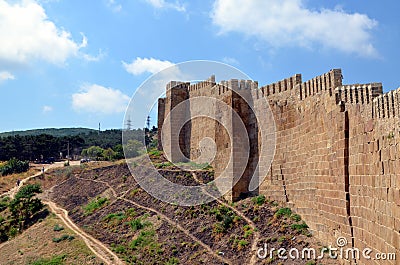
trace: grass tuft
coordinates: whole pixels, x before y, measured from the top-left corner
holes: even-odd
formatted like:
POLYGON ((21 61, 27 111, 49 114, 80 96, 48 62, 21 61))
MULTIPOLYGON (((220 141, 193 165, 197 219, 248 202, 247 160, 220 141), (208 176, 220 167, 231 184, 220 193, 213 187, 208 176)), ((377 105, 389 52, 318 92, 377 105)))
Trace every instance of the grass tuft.
POLYGON ((85 215, 87 215, 91 214, 98 209, 99 209, 108 204, 108 198, 96 197, 98 198, 96 198, 92 200, 86 205, 82 207, 85 213, 85 215))
POLYGON ((287 217, 290 217, 292 213, 291 209, 290 208, 286 208, 287 207, 283 208, 280 208, 275 214, 276 217, 278 218, 283 216, 287 217))

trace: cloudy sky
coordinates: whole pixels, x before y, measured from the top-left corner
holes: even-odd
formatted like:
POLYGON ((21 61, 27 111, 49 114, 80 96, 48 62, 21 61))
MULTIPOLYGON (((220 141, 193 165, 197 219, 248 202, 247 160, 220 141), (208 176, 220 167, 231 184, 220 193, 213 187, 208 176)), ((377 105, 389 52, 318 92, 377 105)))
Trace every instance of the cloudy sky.
MULTIPOLYGON (((4 131, 48 127, 83 127, 96 128, 100 121, 103 128, 122 128, 125 108, 135 91, 151 74, 177 63, 192 60, 209 60, 227 63, 238 68, 263 85, 300 73, 306 80, 335 68, 343 68, 344 83, 383 82, 385 91, 400 87, 399 63, 400 23, 398 19, 399 2, 394 0, 380 1, 366 0, 362 1, 278 0, 196 0, 107 0, 89 1, 67 0, 0 0, 0 106, 1 116, 0 131, 4 131)), ((144 121, 133 121, 136 126, 144 121)))

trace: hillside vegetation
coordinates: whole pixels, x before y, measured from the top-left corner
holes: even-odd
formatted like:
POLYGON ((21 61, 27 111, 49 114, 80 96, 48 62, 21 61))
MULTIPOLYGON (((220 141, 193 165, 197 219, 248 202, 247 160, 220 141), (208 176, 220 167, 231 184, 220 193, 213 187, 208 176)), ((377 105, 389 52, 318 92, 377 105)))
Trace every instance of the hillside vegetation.
POLYGON ((0 137, 17 136, 15 135, 24 136, 35 136, 39 135, 44 134, 50 135, 56 137, 61 137, 70 136, 83 135, 93 133, 97 133, 97 130, 86 128, 46 128, 42 129, 34 129, 30 130, 18 131, 4 132, 0 133, 0 137))
MULTIPOLYGON (((293 264, 336 264, 326 260, 298 260, 283 262, 277 258, 258 260, 254 258, 254 249, 267 244, 272 248, 278 249, 282 247, 289 249, 293 247, 302 248, 313 246, 318 250, 322 248, 315 241, 300 216, 294 213, 288 208, 268 199, 262 195, 232 204, 220 199, 203 205, 187 207, 166 203, 153 198, 138 185, 125 163, 121 163, 93 169, 88 163, 77 167, 60 168, 46 174, 44 178, 34 180, 30 183, 40 183, 45 191, 46 199, 53 201, 68 211, 71 219, 84 230, 105 244, 128 264, 255 264, 293 264)), ((194 185, 211 181, 214 175, 212 168, 193 171, 180 170, 166 161, 161 152, 152 152, 153 163, 160 165, 159 170, 167 179, 185 185, 194 185)), ((138 174, 145 172, 148 165, 139 157, 133 162, 135 167, 133 173, 138 174)))
MULTIPOLYGON (((116 152, 122 152, 122 146, 123 142, 122 135, 122 130, 113 129, 99 132, 91 129, 45 129, 41 130, 27 131, 20 134, 13 133, 13 135, 4 136, 5 134, 0 135, 0 161, 6 161, 12 158, 16 158, 20 160, 26 160, 33 161, 37 160, 44 161, 49 158, 59 159, 61 153, 64 159, 68 153, 68 146, 70 156, 81 156, 82 150, 94 146, 104 149, 111 149, 116 152), (43 134, 36 134, 39 132, 43 134)), ((145 143, 145 134, 142 128, 125 132, 129 137, 130 140, 134 140, 145 143)), ((151 130, 156 132, 156 127, 151 130)))
POLYGON ((39 199, 34 196, 42 191, 38 184, 30 184, 22 187, 18 192, 13 199, 8 197, 0 198, 0 243, 14 237, 25 230, 39 219, 44 217, 47 215, 47 211, 42 211, 44 206, 40 199, 39 199))
POLYGON ((83 264, 88 265, 98 265, 103 264, 88 248, 78 235, 68 228, 63 225, 61 220, 51 213, 48 217, 37 223, 21 234, 11 239, 5 244, 0 244, 0 253, 7 253, 7 255, 0 255, 0 264, 5 265, 42 265, 47 264, 56 265, 60 264, 71 265, 83 264), (60 239, 67 238, 64 240, 60 239))

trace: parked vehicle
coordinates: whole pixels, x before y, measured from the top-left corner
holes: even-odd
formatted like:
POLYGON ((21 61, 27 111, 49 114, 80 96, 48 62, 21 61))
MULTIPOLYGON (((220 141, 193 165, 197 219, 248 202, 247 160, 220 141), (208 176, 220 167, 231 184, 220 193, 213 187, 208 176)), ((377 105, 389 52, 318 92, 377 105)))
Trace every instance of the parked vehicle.
POLYGON ((81 165, 82 163, 86 163, 92 161, 88 158, 84 158, 80 160, 81 165))
POLYGON ((53 164, 55 162, 55 158, 54 157, 50 157, 48 158, 43 162, 46 164, 53 164))

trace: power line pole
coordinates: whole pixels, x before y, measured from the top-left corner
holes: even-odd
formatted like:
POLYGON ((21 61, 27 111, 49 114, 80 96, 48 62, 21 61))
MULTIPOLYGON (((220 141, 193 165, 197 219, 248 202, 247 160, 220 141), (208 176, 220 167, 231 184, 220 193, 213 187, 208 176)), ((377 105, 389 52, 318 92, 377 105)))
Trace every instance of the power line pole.
POLYGON ((128 119, 127 119, 125 124, 126 130, 129 130, 127 131, 131 130, 132 124, 132 122, 129 116, 128 119))
POLYGON ((67 151, 67 159, 69 162, 70 158, 70 143, 68 140, 67 151))
POLYGON ((150 116, 147 116, 147 122, 146 120, 147 127, 150 131, 150 116))

